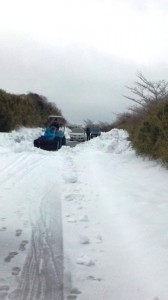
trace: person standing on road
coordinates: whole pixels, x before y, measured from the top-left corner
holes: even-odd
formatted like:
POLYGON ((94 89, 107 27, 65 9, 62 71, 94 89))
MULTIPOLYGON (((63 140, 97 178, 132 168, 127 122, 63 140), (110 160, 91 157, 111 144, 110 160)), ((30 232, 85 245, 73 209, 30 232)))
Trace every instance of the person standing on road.
POLYGON ((90 128, 88 126, 86 129, 87 141, 90 140, 90 128))

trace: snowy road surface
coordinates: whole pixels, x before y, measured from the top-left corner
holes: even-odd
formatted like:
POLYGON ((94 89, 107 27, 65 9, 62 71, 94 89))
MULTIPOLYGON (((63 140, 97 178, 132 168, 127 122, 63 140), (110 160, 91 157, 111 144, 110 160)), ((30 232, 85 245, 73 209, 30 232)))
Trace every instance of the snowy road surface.
POLYGON ((39 135, 40 130, 29 130, 23 129, 18 132, 13 132, 9 134, 0 133, 0 164, 1 168, 0 177, 0 299, 27 300, 55 300, 60 299, 95 300, 168 300, 168 294, 168 172, 158 164, 147 159, 137 158, 126 139, 127 135, 124 131, 114 130, 90 141, 80 144, 73 148, 65 147, 57 152, 48 152, 32 147, 32 140, 39 135))

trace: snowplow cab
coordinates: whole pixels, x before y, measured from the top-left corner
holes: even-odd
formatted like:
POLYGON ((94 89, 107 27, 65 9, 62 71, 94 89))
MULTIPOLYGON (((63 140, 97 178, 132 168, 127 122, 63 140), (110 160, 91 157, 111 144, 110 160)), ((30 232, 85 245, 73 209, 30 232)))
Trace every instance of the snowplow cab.
POLYGON ((63 118, 65 117, 53 115, 49 115, 48 118, 48 127, 53 124, 58 125, 60 127, 61 127, 65 128, 66 122, 67 121, 63 118))
POLYGON ((61 116, 52 115, 48 116, 48 125, 43 135, 38 138, 34 140, 34 146, 41 149, 49 151, 55 151, 59 150, 62 146, 66 145, 65 130, 66 120, 61 116))

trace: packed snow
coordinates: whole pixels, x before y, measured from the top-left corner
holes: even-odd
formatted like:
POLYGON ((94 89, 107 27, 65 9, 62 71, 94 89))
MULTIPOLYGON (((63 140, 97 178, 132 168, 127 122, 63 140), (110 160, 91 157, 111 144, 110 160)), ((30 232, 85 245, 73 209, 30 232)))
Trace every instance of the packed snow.
MULTIPOLYGON (((44 293, 42 297, 28 296, 22 292, 22 297, 17 294, 22 288, 26 291, 26 283, 21 282, 23 278, 31 279, 25 276, 26 268, 30 268, 28 274, 33 276, 32 268, 33 260, 30 256, 30 244, 39 241, 37 257, 41 257, 38 266, 38 275, 51 270, 44 270, 45 263, 45 255, 50 247, 55 257, 59 256, 56 249, 58 243, 63 247, 63 256, 64 272, 63 276, 64 292, 64 299, 93 300, 168 300, 168 175, 168 171, 157 162, 137 157, 128 140, 128 135, 126 131, 114 129, 90 141, 79 144, 75 147, 65 146, 56 152, 49 152, 33 147, 33 140, 42 133, 42 129, 22 129, 8 133, 0 133, 0 163, 1 167, 0 182, 0 299, 48 300, 57 299, 44 293), (49 242, 41 254, 40 246, 45 239, 52 239, 52 246, 49 242), (56 241, 53 234, 60 228, 63 241, 63 245, 61 245, 61 237, 56 241)), ((65 135, 69 136, 69 130, 65 135)))

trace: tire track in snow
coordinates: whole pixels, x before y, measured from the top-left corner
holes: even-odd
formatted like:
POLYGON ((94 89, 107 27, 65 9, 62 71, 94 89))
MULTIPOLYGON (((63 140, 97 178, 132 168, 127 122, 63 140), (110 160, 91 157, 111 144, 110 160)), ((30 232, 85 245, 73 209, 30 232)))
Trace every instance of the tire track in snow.
POLYGON ((20 158, 20 156, 16 158, 15 156, 13 159, 15 161, 9 161, 7 165, 3 167, 2 166, 0 178, 0 184, 4 183, 5 182, 10 179, 10 178, 14 176, 12 175, 16 176, 18 168, 19 170, 23 164, 25 164, 28 158, 27 155, 23 154, 20 158), (2 178, 4 179, 1 180, 1 178, 2 178))
POLYGON ((14 180, 17 180, 24 177, 25 176, 30 172, 33 171, 31 170, 41 164, 42 160, 46 159, 43 157, 42 156, 39 160, 39 156, 35 161, 33 157, 33 160, 32 161, 32 157, 24 154, 21 158, 15 159, 17 160, 10 165, 8 165, 2 169, 1 175, 0 177, 4 178, 2 180, 0 179, 0 185, 9 181, 12 177, 16 179, 14 180), (29 160, 31 162, 28 164, 29 160))
POLYGON ((52 190, 48 192, 46 196, 42 199, 38 222, 33 225, 31 241, 28 253, 19 282, 18 288, 9 295, 9 299, 16 300, 63 300, 63 256, 62 233, 61 206, 59 197, 56 198, 56 192, 52 190))
POLYGON ((4 172, 6 172, 10 170, 11 169, 15 169, 15 165, 16 167, 19 163, 20 165, 20 162, 25 160, 27 158, 27 154, 23 154, 21 157, 20 155, 16 158, 14 155, 13 160, 14 161, 10 162, 8 160, 8 165, 3 167, 1 170, 1 174, 4 172))

